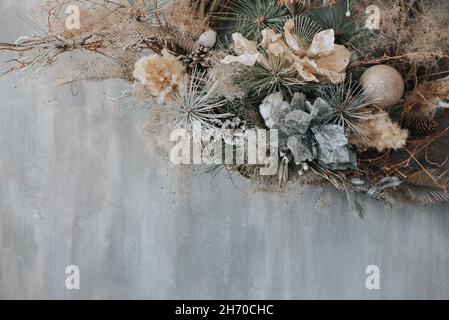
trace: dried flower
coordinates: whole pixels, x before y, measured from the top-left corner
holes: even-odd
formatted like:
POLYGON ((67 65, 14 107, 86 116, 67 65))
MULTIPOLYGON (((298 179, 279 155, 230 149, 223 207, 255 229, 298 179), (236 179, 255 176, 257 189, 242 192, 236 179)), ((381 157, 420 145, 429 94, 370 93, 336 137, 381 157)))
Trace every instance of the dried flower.
POLYGON ((420 85, 406 98, 405 105, 405 116, 419 116, 429 118, 433 118, 437 109, 440 108, 448 108, 449 106, 445 101, 445 100, 449 99, 449 81, 445 79, 441 79, 444 81, 427 82, 420 85))
POLYGON ((397 150, 404 147, 407 141, 408 135, 408 131, 402 129, 395 123, 391 119, 387 113, 383 112, 374 118, 367 120, 361 120, 360 125, 364 130, 364 136, 357 132, 353 132, 351 136, 351 142, 359 148, 361 149, 374 148, 381 152, 391 149, 397 150))
POLYGON ((234 51, 240 56, 233 56, 229 55, 222 59, 220 63, 226 64, 230 64, 236 62, 238 62, 248 66, 253 66, 257 62, 261 55, 258 51, 258 44, 254 41, 250 41, 245 38, 239 33, 235 33, 232 35, 234 43, 234 51))
POLYGON ((174 56, 163 50, 162 55, 154 54, 142 58, 136 62, 133 74, 136 79, 144 86, 148 88, 153 96, 157 97, 160 102, 166 101, 172 92, 177 92, 180 85, 184 80, 186 75, 186 69, 174 56))
POLYGON ((238 86, 235 80, 236 74, 239 74, 244 66, 238 64, 226 65, 219 62, 224 57, 224 53, 218 52, 216 51, 212 53, 211 62, 211 67, 208 68, 208 73, 211 78, 219 82, 215 91, 215 96, 221 96, 226 98, 230 101, 241 98, 245 97, 245 92, 242 87, 238 86))
MULTIPOLYGON (((273 57, 284 60, 289 63, 289 66, 295 69, 298 75, 298 79, 308 82, 319 82, 325 78, 336 84, 343 82, 346 76, 345 72, 350 60, 350 53, 344 46, 335 44, 335 39, 334 30, 330 29, 318 32, 313 37, 310 46, 304 47, 308 39, 301 39, 299 34, 295 33, 295 24, 303 23, 306 27, 307 33, 312 30, 316 30, 311 24, 297 19, 296 20, 290 19, 284 24, 284 35, 276 33, 273 29, 267 28, 261 31, 262 39, 260 45, 266 52, 268 58, 273 57)), ((248 66, 252 66, 264 59, 262 55, 258 50, 258 46, 256 42, 247 40, 240 33, 234 33, 233 37, 236 53, 240 56, 227 56, 221 62, 227 64, 237 62, 248 66)))

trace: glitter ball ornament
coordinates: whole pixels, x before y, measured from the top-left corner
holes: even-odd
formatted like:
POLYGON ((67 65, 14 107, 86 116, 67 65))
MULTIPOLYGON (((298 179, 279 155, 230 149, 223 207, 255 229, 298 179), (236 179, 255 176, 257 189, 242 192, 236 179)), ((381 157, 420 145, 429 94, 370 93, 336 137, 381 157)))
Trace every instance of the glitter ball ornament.
POLYGON ((374 104, 383 109, 392 107, 398 103, 404 94, 404 81, 400 73, 395 69, 386 65, 378 65, 372 67, 365 71, 360 80, 360 82, 364 90, 366 96, 369 101, 374 101, 374 104))

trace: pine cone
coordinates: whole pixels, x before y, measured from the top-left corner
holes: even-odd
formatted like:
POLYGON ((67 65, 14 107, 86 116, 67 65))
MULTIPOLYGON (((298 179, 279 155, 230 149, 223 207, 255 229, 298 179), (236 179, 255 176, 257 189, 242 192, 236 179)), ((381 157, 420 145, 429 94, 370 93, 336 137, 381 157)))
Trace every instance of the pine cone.
POLYGON ((198 46, 197 48, 193 50, 190 54, 186 55, 182 55, 178 56, 178 59, 190 69, 197 69, 202 70, 206 69, 211 66, 210 56, 210 52, 209 48, 202 46, 198 46))
POLYGON ((439 123, 435 119, 431 119, 426 117, 418 116, 406 116, 402 122, 402 126, 410 131, 411 135, 415 137, 421 137, 430 135, 436 132, 439 127, 439 123))

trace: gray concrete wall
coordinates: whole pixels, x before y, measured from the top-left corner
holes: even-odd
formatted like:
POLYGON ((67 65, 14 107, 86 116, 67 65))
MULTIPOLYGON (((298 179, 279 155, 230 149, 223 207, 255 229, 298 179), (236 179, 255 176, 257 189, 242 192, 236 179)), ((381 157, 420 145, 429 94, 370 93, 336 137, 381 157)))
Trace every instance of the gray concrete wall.
MULTIPOLYGON (((154 298, 223 299, 354 298, 366 299, 393 298, 449 298, 449 217, 447 205, 427 208, 406 204, 391 210, 382 204, 370 200, 362 201, 367 212, 365 222, 349 214, 344 194, 326 188, 293 186, 283 193, 258 193, 247 195, 235 187, 224 173, 216 177, 202 173, 203 168, 175 168, 167 162, 144 129, 146 121, 140 117, 118 117, 119 108, 102 93, 115 91, 112 82, 80 84, 78 95, 73 97, 69 87, 56 88, 46 80, 25 84, 16 75, 0 78, 0 299, 154 298), (72 264, 79 265, 81 273, 81 290, 70 291, 65 288, 65 267, 72 264), (381 290, 367 290, 365 268, 373 264, 379 266, 381 273, 381 290)), ((0 1, 0 39, 11 41, 28 32, 30 28, 16 17, 32 5, 33 1, 0 1)), ((250 189, 243 181, 238 181, 241 188, 250 189)))

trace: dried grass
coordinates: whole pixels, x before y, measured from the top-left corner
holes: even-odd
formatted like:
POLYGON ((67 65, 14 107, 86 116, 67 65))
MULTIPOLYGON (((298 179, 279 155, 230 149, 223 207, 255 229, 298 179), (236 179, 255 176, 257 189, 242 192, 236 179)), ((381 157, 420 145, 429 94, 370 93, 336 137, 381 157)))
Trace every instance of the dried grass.
POLYGON ((380 152, 392 149, 396 150, 405 146, 408 136, 407 130, 403 130, 395 123, 390 118, 387 113, 381 113, 375 118, 367 120, 362 120, 359 125, 363 128, 364 136, 357 133, 352 134, 351 138, 351 142, 361 149, 374 148, 380 152))
POLYGON ((201 14, 193 8, 190 0, 177 0, 171 11, 169 15, 169 21, 171 25, 177 29, 177 31, 185 35, 192 36, 195 38, 199 36, 203 32, 209 29, 209 22, 206 16, 201 14))
POLYGON ((372 39, 371 44, 370 52, 377 52, 382 51, 390 56, 403 56, 412 63, 417 64, 432 63, 438 61, 438 56, 449 54, 449 22, 446 15, 449 11, 449 0, 436 0, 418 1, 419 6, 411 6, 400 0, 359 0, 354 2, 354 11, 357 17, 366 17, 365 11, 367 6, 371 5, 375 5, 380 8, 381 18, 381 22, 379 34, 372 39))

